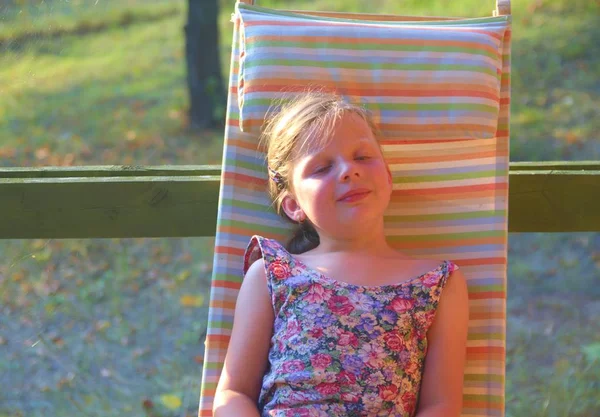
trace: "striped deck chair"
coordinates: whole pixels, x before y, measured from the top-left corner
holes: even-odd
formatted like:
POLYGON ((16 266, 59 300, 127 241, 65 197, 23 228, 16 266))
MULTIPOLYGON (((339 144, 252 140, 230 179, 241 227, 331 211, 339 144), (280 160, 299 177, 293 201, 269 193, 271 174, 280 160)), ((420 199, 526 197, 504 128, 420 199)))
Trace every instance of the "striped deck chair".
POLYGON ((388 240, 397 248, 415 257, 453 260, 460 266, 469 283, 470 319, 463 393, 463 416, 502 416, 504 412, 505 345, 509 144, 510 3, 500 0, 493 17, 472 19, 422 18, 318 12, 292 12, 267 9, 239 0, 234 15, 234 35, 229 87, 229 96, 208 326, 199 411, 201 417, 211 416, 213 399, 230 336, 237 293, 241 283, 244 250, 254 234, 285 241, 291 227, 273 212, 266 191, 267 175, 263 154, 257 144, 259 131, 272 100, 315 85, 362 103, 374 114, 382 133, 382 147, 394 177, 392 200, 385 218, 388 240))

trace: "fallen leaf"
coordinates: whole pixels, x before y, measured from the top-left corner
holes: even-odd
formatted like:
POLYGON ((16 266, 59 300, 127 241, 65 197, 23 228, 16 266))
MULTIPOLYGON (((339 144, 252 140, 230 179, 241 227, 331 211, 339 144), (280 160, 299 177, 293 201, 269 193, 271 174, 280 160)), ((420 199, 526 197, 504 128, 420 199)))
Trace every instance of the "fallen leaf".
POLYGON ((147 398, 142 401, 142 406, 145 410, 149 410, 153 408, 154 406, 153 402, 149 399, 148 400, 147 398))
POLYGON ((203 306, 204 302, 204 297, 201 295, 195 296, 189 295, 185 295, 180 298, 180 304, 185 307, 199 307, 203 306))
POLYGON ((22 270, 15 272, 12 276, 12 280, 15 282, 21 281, 25 276, 25 274, 23 270, 22 270))
POLYGON ((96 322, 95 327, 96 331, 102 331, 110 327, 111 325, 111 323, 105 320, 101 320, 101 321, 96 322))
POLYGON ((191 275, 191 271, 189 270, 184 270, 177 275, 176 278, 177 281, 184 281, 190 277, 191 275))
POLYGON ((169 409, 171 410, 175 410, 179 408, 180 407, 182 403, 180 399, 177 395, 169 394, 165 394, 160 397, 161 402, 169 409))

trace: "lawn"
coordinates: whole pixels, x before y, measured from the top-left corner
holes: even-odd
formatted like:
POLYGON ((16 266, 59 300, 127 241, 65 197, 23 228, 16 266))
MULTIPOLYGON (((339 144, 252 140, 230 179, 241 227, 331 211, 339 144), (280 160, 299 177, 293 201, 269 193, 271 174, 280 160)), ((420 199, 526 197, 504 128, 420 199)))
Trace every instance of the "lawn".
MULTIPOLYGON (((161 417, 195 415, 199 390, 213 239, 115 239, 0 241, 4 262, 0 263, 0 417, 62 415, 110 416, 121 415, 161 417)), ((187 3, 182 0, 0 0, 0 166, 196 164, 221 162, 222 131, 191 132, 187 128, 183 25, 187 3)), ((509 235, 509 297, 507 379, 507 416, 585 417, 599 414, 600 365, 600 233, 509 235)), ((512 93, 511 160, 591 160, 600 158, 600 27, 600 4, 585 0, 524 0, 513 4, 514 27, 512 93)), ((360 11, 422 15, 482 16, 490 13, 495 1, 392 0, 258 0, 261 5, 295 9, 360 11)), ((222 1, 220 24, 223 70, 227 73, 231 38, 230 14, 235 0, 222 1)))

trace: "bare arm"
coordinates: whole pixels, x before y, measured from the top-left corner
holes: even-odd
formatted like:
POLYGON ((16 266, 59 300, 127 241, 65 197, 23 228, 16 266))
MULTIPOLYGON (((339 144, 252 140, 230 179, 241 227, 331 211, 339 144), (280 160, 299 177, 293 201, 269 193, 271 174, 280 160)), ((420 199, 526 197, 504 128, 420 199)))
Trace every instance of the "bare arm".
POLYGON ((268 362, 268 353, 272 331, 274 316, 268 291, 264 266, 264 261, 260 259, 252 264, 244 279, 237 299, 232 332, 222 373, 217 388, 213 407, 214 417, 233 416, 246 417, 259 417, 257 406, 263 376, 266 370, 268 362))
POLYGON ((468 294, 465 278, 460 270, 455 270, 449 278, 440 300, 434 321, 428 332, 428 349, 420 393, 419 407, 415 417, 459 417, 462 409, 462 396, 468 322, 468 294))

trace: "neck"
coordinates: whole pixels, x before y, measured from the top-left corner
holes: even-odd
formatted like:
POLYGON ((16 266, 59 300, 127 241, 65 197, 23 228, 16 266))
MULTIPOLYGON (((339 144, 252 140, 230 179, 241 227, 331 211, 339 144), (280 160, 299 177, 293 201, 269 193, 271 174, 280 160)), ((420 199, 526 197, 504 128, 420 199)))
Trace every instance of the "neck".
POLYGON ((321 230, 318 230, 320 241, 318 251, 324 253, 347 252, 352 252, 358 254, 382 254, 392 250, 386 241, 382 219, 381 223, 374 227, 353 227, 351 232, 345 233, 341 235, 335 235, 329 234, 321 230))

